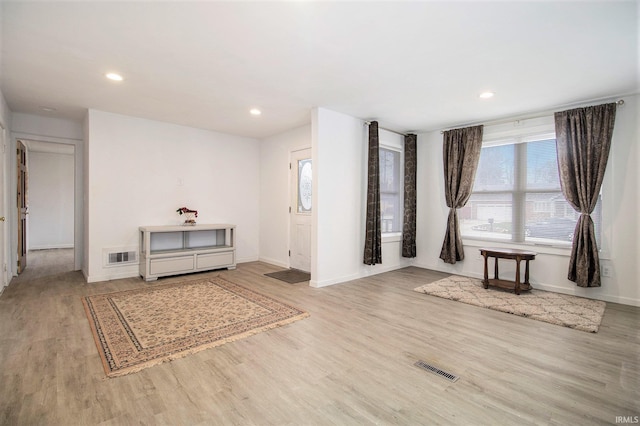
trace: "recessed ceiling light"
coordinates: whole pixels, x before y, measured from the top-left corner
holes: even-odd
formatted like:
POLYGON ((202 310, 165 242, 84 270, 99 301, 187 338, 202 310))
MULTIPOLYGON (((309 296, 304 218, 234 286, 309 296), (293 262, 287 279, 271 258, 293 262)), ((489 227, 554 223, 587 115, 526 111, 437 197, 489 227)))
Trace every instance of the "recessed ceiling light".
POLYGON ((40 106, 39 109, 45 112, 55 112, 56 110, 56 108, 44 106, 40 106))
POLYGON ((115 73, 108 73, 106 74, 106 78, 107 78, 114 81, 123 81, 123 77, 119 74, 115 73))
POLYGON ((261 115, 261 110, 260 110, 256 108, 253 108, 250 110, 250 114, 256 116, 257 116, 261 115))
POLYGON ((495 93, 488 91, 480 94, 479 97, 482 99, 488 99, 493 97, 495 93))

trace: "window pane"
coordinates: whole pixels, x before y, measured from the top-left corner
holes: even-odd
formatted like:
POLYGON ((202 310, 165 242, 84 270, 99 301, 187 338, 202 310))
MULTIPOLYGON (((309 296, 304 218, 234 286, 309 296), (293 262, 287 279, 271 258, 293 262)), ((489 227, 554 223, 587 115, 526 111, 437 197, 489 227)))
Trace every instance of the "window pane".
POLYGON ((400 184, 401 178, 400 174, 401 170, 400 163, 400 152, 382 148, 379 150, 380 160, 380 186, 381 208, 381 224, 383 233, 394 232, 400 232, 402 225, 402 218, 400 184))
POLYGON ((575 228, 579 215, 564 198, 561 192, 553 193, 529 193, 526 195, 525 226, 525 240, 540 243, 572 242, 575 228))
MULTIPOLYGON (((549 139, 515 144, 482 148, 480 159, 472 196, 466 206, 458 211, 463 236, 481 239, 507 240, 543 244, 564 245, 569 246, 573 239, 576 225, 579 215, 563 197, 559 180, 555 139, 549 139), (513 230, 512 225, 519 228, 513 230)), ((602 228, 602 209, 600 200, 591 216, 594 222, 597 243, 600 245, 602 228)))
POLYGON ((496 194, 484 193, 477 193, 472 195, 464 208, 458 210, 458 216, 462 235, 469 237, 512 240, 512 221, 513 199, 512 194, 508 193, 500 193, 496 194))
POLYGON ((380 149, 379 156, 380 154, 380 192, 399 192, 400 157, 400 152, 384 149, 380 149))
POLYGON ((594 223, 594 228, 596 236, 596 240, 598 247, 601 247, 602 233, 602 194, 600 194, 597 202, 596 206, 591 214, 592 219, 594 223))
POLYGON ((382 232, 401 232, 401 221, 400 223, 401 214, 399 208, 398 198, 396 194, 381 193, 381 222, 382 232))
MULTIPOLYGON (((530 193, 526 194, 525 227, 525 240, 529 242, 555 244, 559 242, 572 243, 576 225, 580 215, 565 199, 561 192, 553 193, 530 193)), ((601 226, 601 201, 600 198, 592 215, 594 223, 597 244, 600 244, 601 226)))
POLYGON ((303 160, 298 160, 298 197, 297 209, 298 213, 311 213, 312 209, 312 159, 305 159, 303 160))
POLYGON ((492 191, 513 190, 515 179, 514 168, 514 145, 504 145, 500 146, 482 148, 473 191, 492 191))
POLYGON ((556 147, 556 140, 550 140, 531 142, 526 144, 527 154, 527 178, 526 185, 527 189, 541 190, 542 189, 560 189, 559 175, 557 162, 556 147))

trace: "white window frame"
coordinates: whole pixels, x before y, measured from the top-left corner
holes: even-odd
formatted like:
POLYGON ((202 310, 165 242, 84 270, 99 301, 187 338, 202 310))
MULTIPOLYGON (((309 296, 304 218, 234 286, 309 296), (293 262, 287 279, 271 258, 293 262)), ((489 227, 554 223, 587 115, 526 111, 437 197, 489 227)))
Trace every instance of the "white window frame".
POLYGON ((399 231, 389 232, 382 231, 383 242, 399 241, 402 239, 402 235, 404 212, 404 138, 399 135, 393 134, 381 129, 379 133, 380 141, 379 146, 379 150, 384 149, 394 151, 400 153, 399 164, 399 192, 398 197, 400 205, 399 231))
MULTIPOLYGON (((485 126, 483 133, 483 148, 510 144, 555 139, 555 124, 553 115, 509 122, 507 123, 485 126)), ((499 246, 529 248, 535 245, 535 250, 540 253, 570 256, 571 243, 546 244, 524 241, 524 235, 521 241, 462 235, 464 245, 475 247, 481 247, 489 243, 499 246)), ((601 236, 599 250, 601 259, 609 259, 612 236, 606 221, 610 220, 611 198, 605 195, 610 191, 613 171, 609 168, 605 174, 602 189, 602 219, 601 236)), ((517 194, 519 189, 516 185, 513 191, 504 191, 517 194)), ((537 190, 528 192, 541 193, 554 191, 537 190)), ((525 197, 525 192, 521 192, 521 196, 525 197)), ((515 215, 521 217, 524 221, 524 215, 515 215)), ((522 229, 524 233, 524 223, 522 229)))

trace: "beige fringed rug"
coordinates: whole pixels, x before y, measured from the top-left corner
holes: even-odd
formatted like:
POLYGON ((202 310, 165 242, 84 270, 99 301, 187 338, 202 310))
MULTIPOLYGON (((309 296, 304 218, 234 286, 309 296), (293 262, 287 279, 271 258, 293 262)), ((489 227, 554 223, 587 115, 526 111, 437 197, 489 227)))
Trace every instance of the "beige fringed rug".
POLYGON ((149 287, 133 290, 83 297, 83 303, 107 377, 122 376, 167 361, 242 338, 307 317, 308 313, 219 277, 209 278, 149 287))
POLYGON ((415 288, 414 291, 512 314, 588 332, 597 332, 603 316, 606 305, 605 302, 568 295, 532 289, 519 295, 491 287, 484 289, 481 280, 473 278, 452 275, 452 276, 415 288))

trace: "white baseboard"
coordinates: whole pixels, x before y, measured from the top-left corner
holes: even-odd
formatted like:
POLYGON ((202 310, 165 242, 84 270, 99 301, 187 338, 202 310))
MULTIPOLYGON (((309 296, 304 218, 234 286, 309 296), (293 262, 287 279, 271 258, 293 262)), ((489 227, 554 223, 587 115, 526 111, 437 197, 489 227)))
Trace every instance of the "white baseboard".
MULTIPOLYGON (((531 285, 536 289, 557 293, 570 295, 608 302, 640 307, 640 299, 604 294, 599 294, 598 297, 590 297, 578 293, 569 288, 551 284, 536 282, 531 285)), ((471 277, 480 279, 484 278, 483 273, 477 272, 469 274, 463 274, 430 265, 426 265, 415 262, 413 266, 440 272, 471 277)))
MULTIPOLYGON (((110 273, 104 274, 94 275, 88 276, 83 269, 83 274, 87 283, 93 283, 112 280, 130 278, 140 277, 139 269, 138 264, 132 265, 130 264, 125 266, 128 267, 135 266, 136 270, 114 271, 107 271, 110 273)), ((259 260, 256 258, 241 258, 243 259, 238 259, 236 263, 244 263, 253 262, 259 260)))
POLYGON ((83 270, 83 274, 87 283, 94 283, 119 279, 139 277, 140 276, 138 272, 133 273, 131 272, 122 272, 106 274, 87 276, 83 270))
POLYGON ((358 273, 353 274, 321 281, 315 280, 310 280, 309 286, 316 288, 319 288, 342 283, 358 279, 363 277, 365 275, 358 273))
POLYGON ((319 281, 315 280, 311 280, 309 285, 312 287, 319 288, 342 283, 379 274, 404 268, 413 265, 409 259, 398 264, 390 266, 379 265, 371 266, 365 266, 356 273, 326 280, 319 281))
POLYGON ((259 258, 257 256, 255 257, 237 258, 236 261, 237 265, 239 263, 245 263, 254 262, 259 260, 259 258))
POLYGON ((579 294, 572 292, 566 288, 554 285, 545 284, 541 283, 535 283, 535 289, 543 290, 552 292, 589 298, 589 299, 600 300, 607 302, 616 303, 620 304, 633 306, 640 307, 640 299, 637 299, 612 295, 602 294, 598 295, 598 297, 590 297, 579 294))
POLYGON ((287 269, 289 268, 289 265, 281 261, 274 259, 266 257, 259 257, 258 261, 266 263, 287 269))

